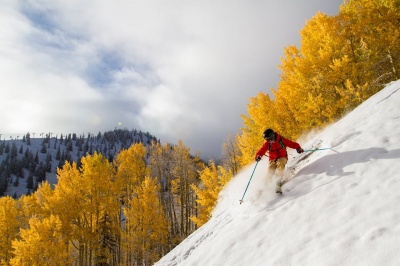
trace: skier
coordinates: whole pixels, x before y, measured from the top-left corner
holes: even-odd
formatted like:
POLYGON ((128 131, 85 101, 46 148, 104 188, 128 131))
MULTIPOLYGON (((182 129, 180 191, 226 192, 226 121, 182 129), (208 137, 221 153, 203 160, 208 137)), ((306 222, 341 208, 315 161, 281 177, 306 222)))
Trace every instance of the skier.
POLYGON ((266 129, 263 134, 263 137, 266 141, 256 154, 255 159, 257 162, 261 160, 262 157, 268 150, 269 154, 269 165, 268 170, 270 174, 274 174, 278 179, 276 185, 276 193, 282 194, 281 188, 283 184, 283 174, 288 158, 286 147, 289 147, 296 150, 299 153, 303 153, 304 151, 299 144, 283 137, 279 134, 275 132, 271 129, 266 129))

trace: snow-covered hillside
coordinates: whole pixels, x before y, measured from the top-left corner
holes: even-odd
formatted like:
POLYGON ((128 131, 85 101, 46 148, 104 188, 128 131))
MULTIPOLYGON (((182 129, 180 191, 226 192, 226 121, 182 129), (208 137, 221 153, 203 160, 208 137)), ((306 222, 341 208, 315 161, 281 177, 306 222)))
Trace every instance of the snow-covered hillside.
POLYGON ((308 142, 299 142, 304 149, 332 147, 332 149, 306 153, 299 155, 290 149, 288 169, 286 174, 294 176, 283 188, 284 196, 277 196, 274 192, 274 187, 265 175, 268 163, 266 157, 258 165, 242 205, 239 202, 255 165, 251 165, 233 178, 222 192, 217 206, 210 221, 200 228, 159 261, 156 265, 291 265, 400 265, 400 88, 400 81, 392 83, 339 121, 319 133, 312 136, 308 142))
POLYGON ((78 162, 80 158, 88 153, 92 155, 95 151, 101 153, 111 160, 118 154, 121 149, 128 148, 134 143, 140 142, 146 145, 153 141, 157 141, 157 139, 149 133, 144 133, 139 130, 117 129, 95 135, 90 133, 78 135, 74 134, 67 134, 62 138, 52 133, 46 134, 42 133, 40 138, 34 138, 35 132, 30 136, 30 145, 22 134, 9 140, 0 140, 0 197, 3 191, 5 195, 17 198, 24 194, 30 194, 34 189, 28 185, 29 176, 33 175, 34 188, 42 181, 38 181, 39 173, 38 169, 47 164, 48 157, 50 166, 46 171, 44 180, 46 180, 52 185, 57 183, 56 173, 58 168, 65 160, 78 162), (37 156, 34 163, 31 161, 37 156), (20 171, 16 170, 19 168, 23 169, 20 171), (14 156, 12 150, 15 149, 14 156), (45 150, 42 149, 45 145, 45 150))

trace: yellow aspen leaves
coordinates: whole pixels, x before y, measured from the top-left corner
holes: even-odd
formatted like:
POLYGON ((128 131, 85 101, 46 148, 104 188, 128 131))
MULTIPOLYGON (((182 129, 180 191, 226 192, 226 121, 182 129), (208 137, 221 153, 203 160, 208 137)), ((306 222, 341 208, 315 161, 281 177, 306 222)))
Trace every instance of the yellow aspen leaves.
POLYGON ((248 107, 249 116, 243 116, 244 126, 238 139, 238 143, 242 152, 241 161, 244 164, 251 162, 254 156, 255 150, 262 140, 259 136, 261 128, 272 128, 289 138, 296 139, 301 134, 313 129, 322 127, 335 120, 340 118, 382 88, 386 83, 400 78, 400 5, 398 0, 348 0, 342 5, 337 16, 329 16, 320 12, 310 19, 300 33, 301 39, 301 47, 291 46, 285 47, 281 67, 281 77, 277 88, 273 90, 274 99, 266 98, 262 92, 250 99, 248 107))
POLYGON ((12 255, 12 251, 11 247, 12 245, 12 241, 18 236, 19 226, 17 220, 19 213, 16 204, 15 200, 9 196, 0 198, 0 261, 1 265, 6 265, 9 260, 11 259, 12 255))
POLYGON ((159 190, 159 186, 155 179, 147 177, 135 188, 136 193, 124 208, 124 214, 126 218, 126 231, 129 238, 125 241, 129 241, 130 251, 137 255, 135 260, 137 264, 141 264, 150 265, 157 261, 160 257, 161 252, 166 245, 168 234, 168 224, 163 207, 158 196, 159 190))
POLYGON ((214 161, 210 161, 209 166, 200 172, 200 178, 202 182, 201 187, 197 187, 193 185, 191 187, 196 193, 199 212, 198 216, 190 217, 195 222, 197 226, 201 226, 209 220, 212 212, 217 202, 218 197, 219 193, 225 185, 232 177, 232 172, 226 170, 221 166, 216 167, 214 161))
POLYGON ((15 257, 11 259, 11 265, 16 266, 26 265, 35 266, 58 266, 69 265, 70 261, 68 258, 67 242, 65 238, 65 235, 62 230, 61 222, 58 216, 51 215, 47 218, 41 219, 34 217, 29 220, 29 229, 21 229, 21 240, 13 240, 13 246, 15 257))

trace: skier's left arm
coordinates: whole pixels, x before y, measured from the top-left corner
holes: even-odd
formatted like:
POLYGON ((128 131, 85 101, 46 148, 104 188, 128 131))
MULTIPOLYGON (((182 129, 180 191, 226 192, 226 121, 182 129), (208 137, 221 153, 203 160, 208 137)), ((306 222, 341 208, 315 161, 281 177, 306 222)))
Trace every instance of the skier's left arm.
POLYGON ((299 153, 305 152, 304 151, 301 147, 299 143, 292 141, 283 137, 282 137, 284 145, 293 149, 297 149, 295 150, 299 153))

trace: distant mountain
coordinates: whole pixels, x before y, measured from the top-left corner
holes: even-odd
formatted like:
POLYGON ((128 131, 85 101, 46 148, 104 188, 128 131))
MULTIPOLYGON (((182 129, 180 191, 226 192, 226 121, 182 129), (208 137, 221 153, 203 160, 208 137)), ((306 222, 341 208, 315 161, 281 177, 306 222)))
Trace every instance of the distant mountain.
POLYGON ((65 135, 55 136, 52 134, 42 134, 41 138, 33 138, 29 132, 20 139, 0 140, 0 196, 8 195, 17 198, 24 194, 29 194, 36 190, 40 183, 46 180, 52 185, 56 184, 57 180, 56 175, 57 167, 62 167, 66 161, 75 162, 80 163, 80 159, 87 154, 92 154, 96 151, 106 156, 111 162, 122 149, 128 148, 135 143, 142 143, 147 146, 153 141, 158 141, 156 137, 147 132, 145 133, 139 130, 116 129, 114 130, 96 134, 78 135, 74 133, 65 135))

